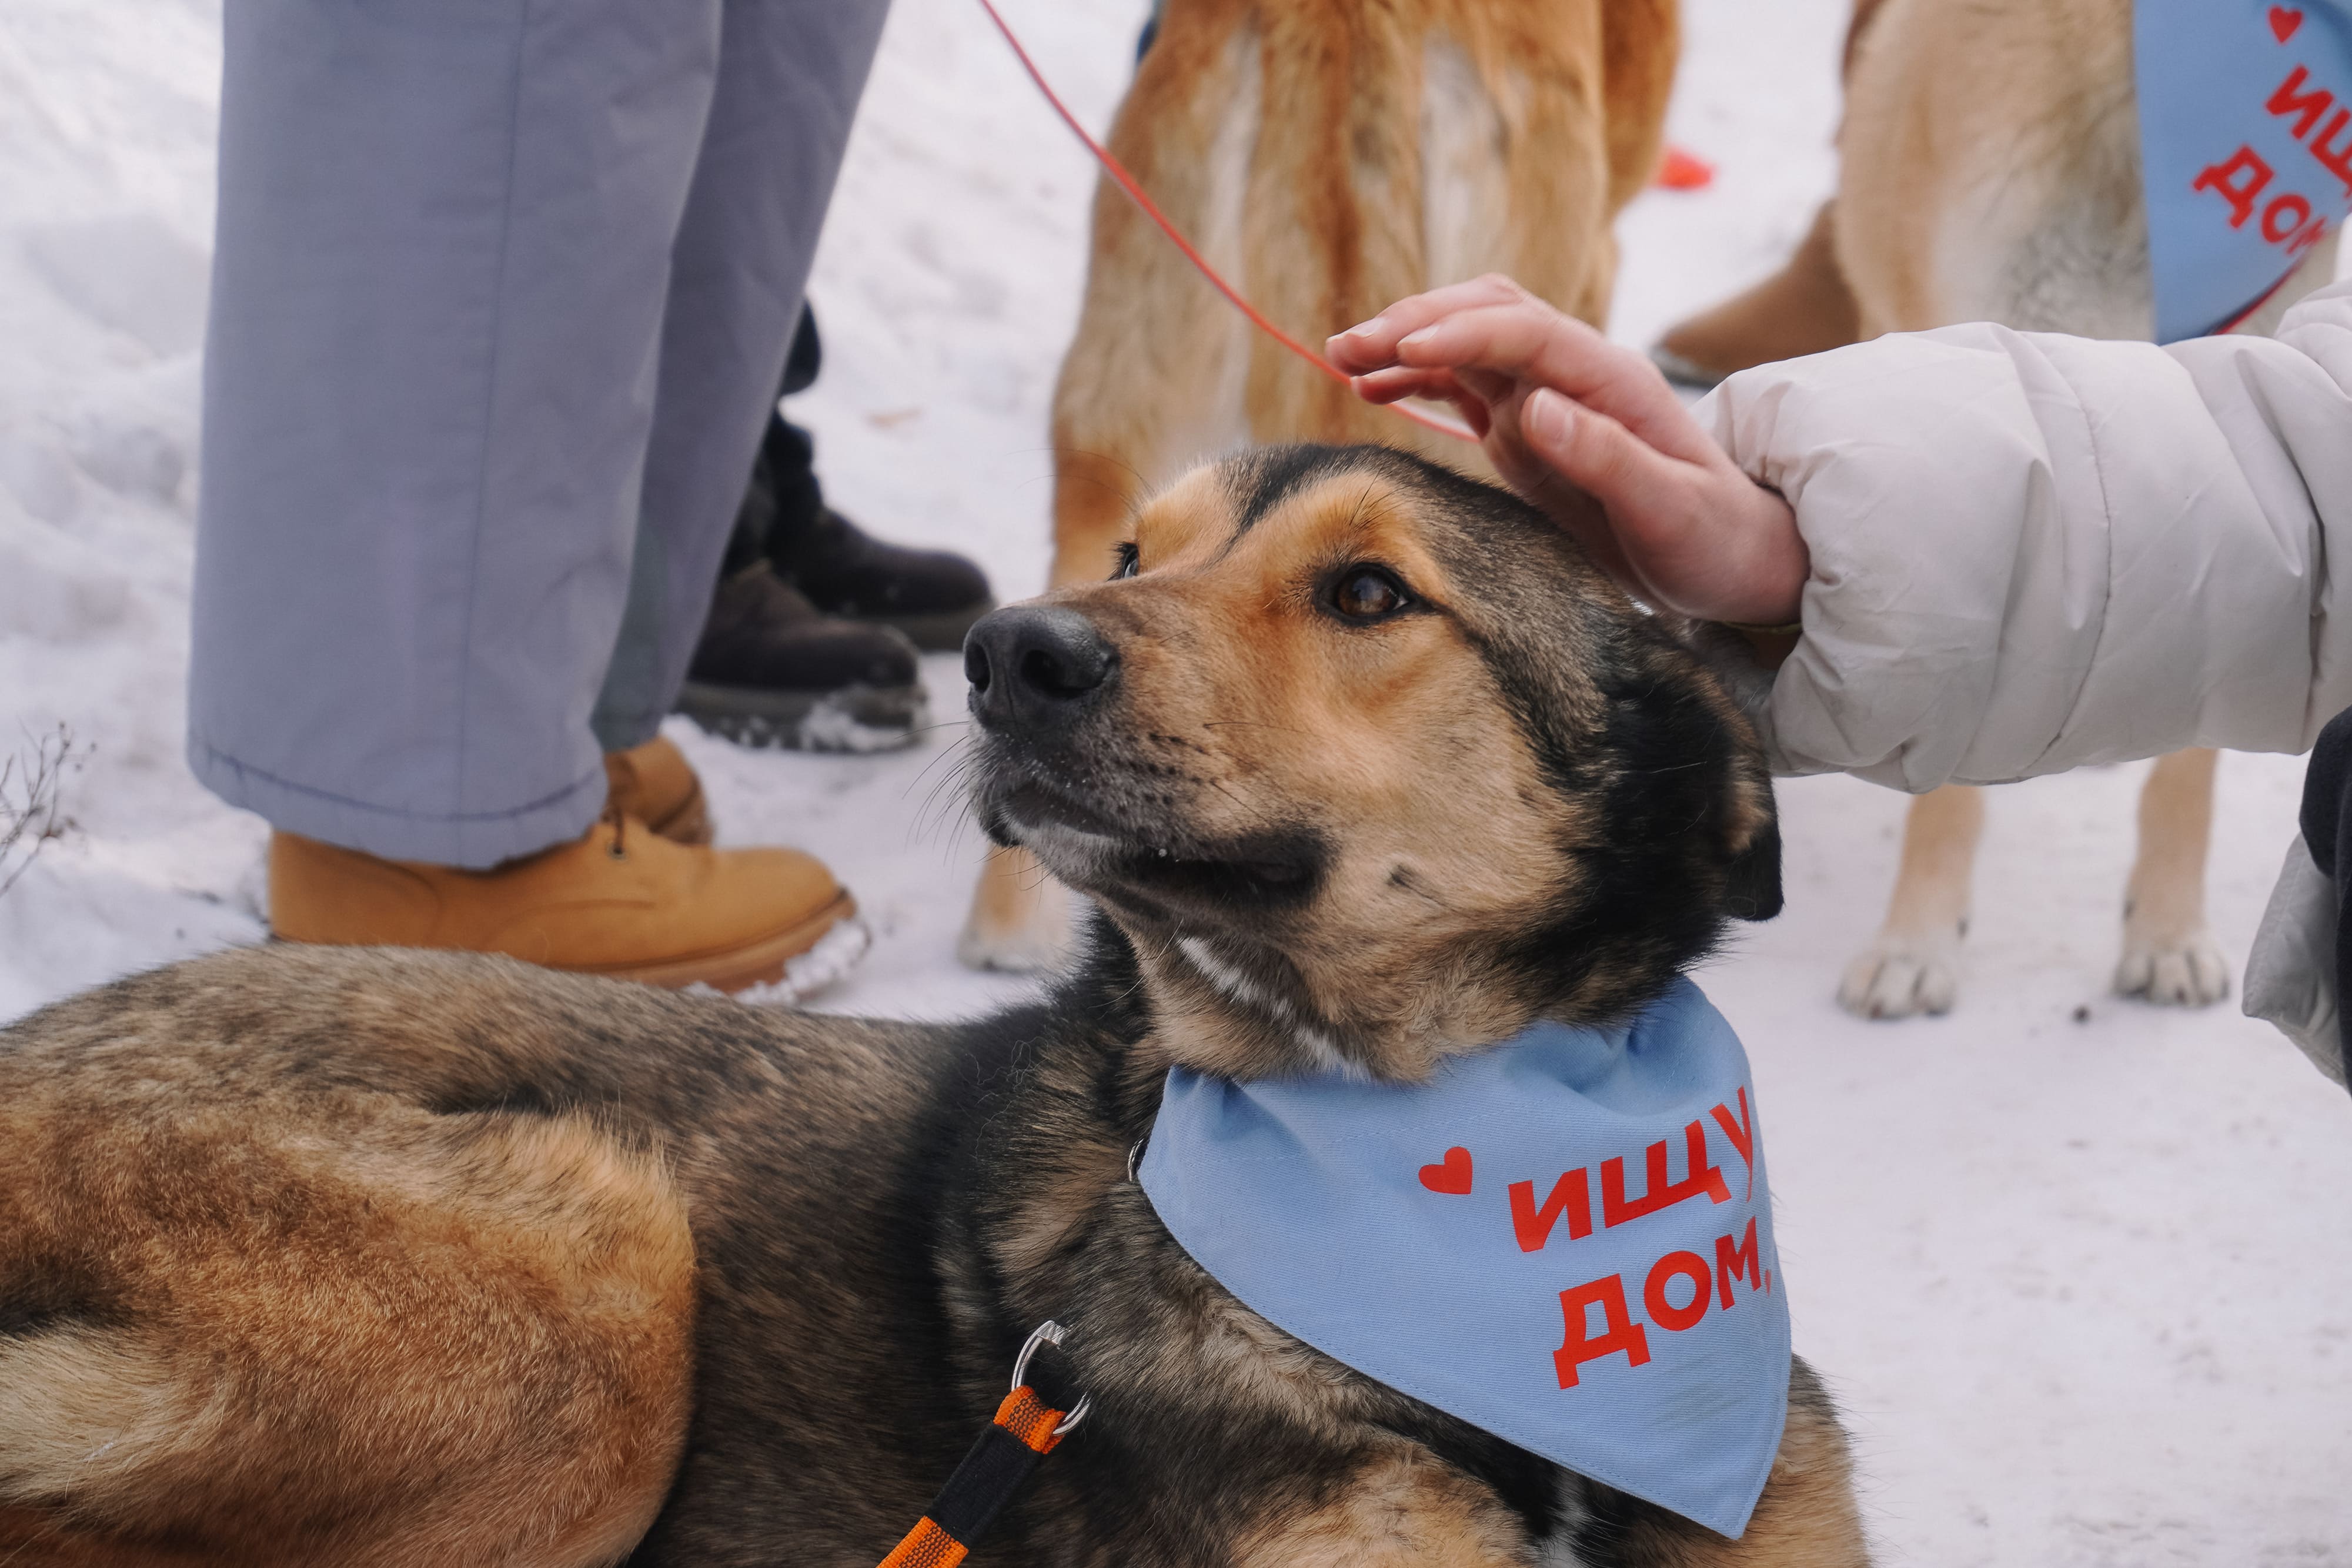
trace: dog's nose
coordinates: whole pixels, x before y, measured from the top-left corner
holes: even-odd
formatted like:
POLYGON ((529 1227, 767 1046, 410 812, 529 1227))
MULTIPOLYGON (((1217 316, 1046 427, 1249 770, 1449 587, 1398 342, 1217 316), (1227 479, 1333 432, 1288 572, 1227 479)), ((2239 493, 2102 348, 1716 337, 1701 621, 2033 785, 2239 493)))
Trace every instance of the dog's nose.
POLYGON ((1086 709, 1116 682, 1117 652, 1085 615, 1063 606, 1018 605, 992 612, 971 626, 963 649, 972 711, 984 725, 1042 727, 1070 721, 1086 709))

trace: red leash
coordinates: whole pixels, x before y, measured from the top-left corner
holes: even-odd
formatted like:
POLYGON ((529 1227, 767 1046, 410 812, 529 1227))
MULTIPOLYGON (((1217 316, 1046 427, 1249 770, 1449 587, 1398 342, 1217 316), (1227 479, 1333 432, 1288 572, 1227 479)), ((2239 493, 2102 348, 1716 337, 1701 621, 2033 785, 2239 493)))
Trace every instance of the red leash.
MULTIPOLYGON (((978 0, 1050 106, 1108 174, 1194 266, 1203 277, 1263 332, 1326 375, 1345 384, 1350 378, 1268 319, 1219 274, 1160 208, 1126 168, 1087 131, 1050 85, 992 0, 978 0)), ((1460 423, 1399 403, 1387 405, 1391 411, 1432 430, 1474 443, 1480 438, 1460 423)))

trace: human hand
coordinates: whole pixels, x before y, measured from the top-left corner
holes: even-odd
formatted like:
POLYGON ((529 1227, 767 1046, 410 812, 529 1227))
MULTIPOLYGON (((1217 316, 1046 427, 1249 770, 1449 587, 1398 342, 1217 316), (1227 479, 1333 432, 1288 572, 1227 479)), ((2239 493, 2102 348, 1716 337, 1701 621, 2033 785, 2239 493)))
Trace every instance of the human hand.
POLYGON ((1650 361, 1537 298, 1506 277, 1491 275, 1409 298, 1327 342, 1327 354, 1366 400, 1381 404, 1413 396, 1443 400, 1461 410, 1502 477, 1571 534, 1605 570, 1643 600, 1687 616, 1757 627, 1795 622, 1811 559, 1787 501, 1744 475, 1696 422, 1650 361))

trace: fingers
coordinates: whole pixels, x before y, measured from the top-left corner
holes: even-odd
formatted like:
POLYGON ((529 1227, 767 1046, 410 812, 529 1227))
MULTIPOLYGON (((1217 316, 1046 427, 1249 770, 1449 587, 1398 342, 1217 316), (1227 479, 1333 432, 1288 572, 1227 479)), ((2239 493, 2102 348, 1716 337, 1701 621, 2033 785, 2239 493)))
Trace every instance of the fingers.
POLYGON ((1366 323, 1328 340, 1328 355, 1368 401, 1387 404, 1410 396, 1440 399, 1458 407, 1481 437, 1496 472, 1580 542, 1604 570, 1657 604, 1703 617, 1776 624, 1793 616, 1810 561, 1787 502, 1747 478, 1715 444, 1649 361, 1533 297, 1506 277, 1492 275, 1400 300, 1366 323))
MULTIPOLYGON (((1532 456, 1550 469, 1562 486, 1589 497, 1598 516, 1563 517, 1589 551, 1622 583, 1680 610, 1679 559, 1692 549, 1694 535, 1706 531, 1707 513, 1692 494, 1702 471, 1661 453, 1609 416, 1546 388, 1531 394, 1518 409, 1518 434, 1532 456)), ((1561 516, 1558 505, 1547 508, 1561 516)))
POLYGON ((1656 368, 1643 356, 1609 342, 1593 328, 1529 298, 1515 302, 1469 307, 1400 337, 1396 352, 1397 363, 1416 368, 1486 371, 1552 388, 1608 415, 1666 454, 1688 461, 1703 461, 1713 447, 1656 368))
POLYGON ((1372 403, 1386 404, 1409 397, 1449 398, 1465 391, 1451 371, 1393 366, 1350 378, 1357 395, 1372 403))
POLYGON ((1688 466, 1663 454, 1631 433, 1621 422, 1596 409, 1576 405, 1559 392, 1546 388, 1531 393, 1519 412, 1518 423, 1522 436, 1532 451, 1572 484, 1594 496, 1612 514, 1640 523, 1654 516, 1657 498, 1679 489, 1688 466))
MULTIPOLYGON (((1337 367, 1359 378, 1398 369, 1444 370, 1493 402, 1497 394, 1480 385, 1479 375, 1496 383, 1522 380, 1555 388, 1601 411, 1667 454, 1691 461, 1704 461, 1713 446, 1649 360, 1607 341, 1598 331, 1534 298, 1506 277, 1490 275, 1399 300, 1371 320, 1328 340, 1327 355, 1337 367)), ((1411 384, 1400 376, 1373 385, 1388 388, 1411 384)))
POLYGON ((1351 385, 1360 397, 1371 403, 1386 406, 1407 399, 1421 399, 1450 404, 1461 416, 1474 436, 1483 438, 1490 424, 1488 397, 1465 385, 1449 371, 1395 368, 1351 379, 1351 385))
POLYGON ((1355 376, 1395 364, 1397 340, 1453 312, 1481 306, 1495 306, 1531 298, 1518 285, 1500 274, 1489 274, 1468 282, 1447 286, 1407 298, 1386 308, 1379 316, 1327 340, 1326 353, 1332 365, 1355 376))
POLYGON ((1489 402, 1499 402, 1515 391, 1509 382, 1486 372, 1395 366, 1350 378, 1352 387, 1367 401, 1386 404, 1406 396, 1452 397, 1470 395, 1489 402))
POLYGON ((1810 555, 1788 503, 1725 461, 1698 465, 1666 457, 1610 417, 1546 389, 1531 395, 1518 412, 1517 429, 1531 455, 1599 503, 1608 517, 1597 528, 1570 526, 1607 569, 1662 606, 1703 618, 1774 625, 1795 619, 1811 568, 1810 555))
POLYGON ((1646 587, 1641 563, 1678 530, 1674 515, 1689 471, 1687 465, 1661 455, 1612 419, 1547 389, 1535 392, 1518 405, 1514 423, 1517 437, 1534 461, 1549 470, 1549 488, 1562 494, 1547 498, 1547 507, 1612 575, 1639 590, 1646 587), (1582 499, 1580 507, 1564 505, 1566 495, 1582 499))
POLYGON ((1403 397, 1417 396, 1457 401, 1467 396, 1492 405, 1512 396, 1517 389, 1507 380, 1485 371, 1392 367, 1351 378, 1351 385, 1364 400, 1383 404, 1403 397))

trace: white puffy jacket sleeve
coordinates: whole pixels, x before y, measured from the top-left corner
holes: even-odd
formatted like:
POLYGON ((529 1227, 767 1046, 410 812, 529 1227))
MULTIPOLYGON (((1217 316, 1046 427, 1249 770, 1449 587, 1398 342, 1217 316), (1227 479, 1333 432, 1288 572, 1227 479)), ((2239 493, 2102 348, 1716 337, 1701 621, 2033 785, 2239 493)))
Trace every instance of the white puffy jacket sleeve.
POLYGON ((1697 413, 1746 471, 1789 498, 1812 556, 1800 643, 1774 680, 1761 717, 1776 769, 1790 773, 1845 770, 1915 792, 1949 782, 1992 783, 2195 746, 2297 752, 2352 698, 2352 610, 2338 617, 2330 562, 2352 559, 2352 283, 2315 292, 2287 314, 2275 339, 2228 336, 2159 347, 2018 332, 1983 324, 1893 337, 1731 377, 1697 413))

